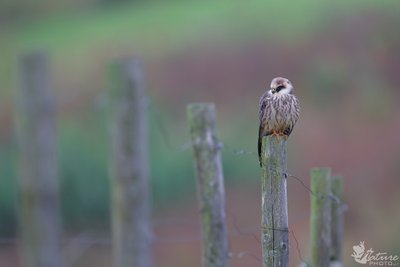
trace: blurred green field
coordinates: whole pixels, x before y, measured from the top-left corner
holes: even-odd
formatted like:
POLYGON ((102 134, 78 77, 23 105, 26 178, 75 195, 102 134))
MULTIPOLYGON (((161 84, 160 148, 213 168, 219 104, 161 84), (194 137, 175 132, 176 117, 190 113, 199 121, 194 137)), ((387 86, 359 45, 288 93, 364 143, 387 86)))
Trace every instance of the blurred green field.
MULTIPOLYGON (((160 1, 156 3, 132 3, 94 7, 90 9, 66 12, 26 21, 22 20, 0 30, 0 78, 1 82, 0 95, 1 127, 0 136, 0 235, 13 235, 15 230, 16 176, 16 146, 12 122, 14 94, 17 87, 16 63, 21 53, 35 49, 46 49, 51 55, 54 76, 53 83, 59 102, 59 137, 60 171, 62 179, 62 202, 65 224, 69 227, 104 227, 108 225, 109 201, 108 164, 107 79, 107 65, 118 57, 131 54, 140 54, 148 64, 147 80, 151 103, 149 107, 151 134, 151 170, 154 205, 158 210, 195 192, 190 149, 185 148, 188 140, 187 128, 185 121, 185 102, 203 100, 217 102, 217 108, 220 113, 218 128, 222 141, 226 144, 223 157, 226 179, 228 183, 258 182, 258 172, 254 138, 242 138, 241 133, 256 130, 256 106, 250 106, 255 110, 238 108, 235 101, 225 103, 222 98, 211 94, 212 89, 183 92, 182 88, 170 91, 151 74, 160 72, 157 68, 162 61, 163 66, 174 65, 174 61, 168 63, 169 59, 181 54, 192 53, 200 46, 202 50, 208 45, 225 49, 245 47, 254 42, 288 46, 292 43, 303 44, 334 21, 365 11, 395 15, 400 6, 398 1, 355 0, 351 1, 293 1, 289 4, 284 1, 208 1, 160 1), (238 153, 238 149, 250 150, 250 155, 238 153)), ((301 156, 300 145, 293 144, 293 156, 301 156)), ((244 100, 243 107, 253 101, 250 97, 244 100)))
POLYGON ((139 53, 143 55, 155 57, 183 49, 188 45, 210 39, 229 45, 230 42, 245 43, 252 39, 273 40, 283 39, 289 42, 300 42, 335 18, 335 14, 349 17, 353 13, 371 9, 395 12, 399 7, 398 1, 387 1, 379 3, 372 0, 358 0, 349 2, 342 0, 328 3, 314 0, 293 2, 288 6, 286 2, 254 0, 249 2, 235 1, 160 1, 156 4, 144 3, 136 3, 95 8, 66 14, 59 14, 32 21, 22 21, 2 30, 0 48, 3 59, 0 63, 0 71, 3 83, 2 89, 12 89, 14 64, 16 55, 24 51, 35 49, 45 49, 50 52, 55 62, 61 62, 65 68, 84 72, 93 67, 92 56, 101 51, 107 51, 108 59, 124 53, 139 53))

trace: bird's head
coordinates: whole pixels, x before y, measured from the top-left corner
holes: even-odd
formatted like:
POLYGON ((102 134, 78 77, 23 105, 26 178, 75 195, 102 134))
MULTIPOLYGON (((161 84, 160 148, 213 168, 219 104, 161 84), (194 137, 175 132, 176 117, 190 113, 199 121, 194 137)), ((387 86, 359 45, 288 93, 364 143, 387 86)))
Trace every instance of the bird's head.
POLYGON ((270 90, 271 93, 274 94, 282 95, 287 94, 292 94, 294 89, 293 86, 289 80, 285 78, 280 77, 276 77, 271 81, 270 90))

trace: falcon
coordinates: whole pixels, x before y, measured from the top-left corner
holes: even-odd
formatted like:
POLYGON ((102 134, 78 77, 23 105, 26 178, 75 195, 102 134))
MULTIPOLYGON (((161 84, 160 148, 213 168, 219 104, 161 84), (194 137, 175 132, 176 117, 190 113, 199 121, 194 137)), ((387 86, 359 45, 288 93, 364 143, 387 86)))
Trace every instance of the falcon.
POLYGON ((287 78, 277 77, 271 81, 270 88, 261 96, 259 104, 259 121, 258 152, 260 167, 262 167, 261 153, 262 139, 265 136, 272 135, 278 137, 283 136, 286 140, 292 132, 294 126, 299 118, 300 110, 298 99, 296 97, 293 93, 294 89, 293 85, 287 78))

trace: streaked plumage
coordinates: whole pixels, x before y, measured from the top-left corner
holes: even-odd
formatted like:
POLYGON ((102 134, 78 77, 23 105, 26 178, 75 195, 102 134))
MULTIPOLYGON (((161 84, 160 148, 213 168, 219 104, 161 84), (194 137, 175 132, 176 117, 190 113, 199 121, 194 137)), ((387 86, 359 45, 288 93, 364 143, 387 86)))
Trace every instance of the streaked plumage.
POLYGON ((287 139, 290 134, 299 117, 300 111, 299 103, 296 97, 293 93, 293 87, 289 80, 281 77, 277 77, 272 80, 269 90, 264 93, 260 99, 259 108, 259 121, 260 119, 258 142, 258 151, 260 166, 262 166, 261 157, 261 144, 263 136, 271 135, 282 136, 287 139))

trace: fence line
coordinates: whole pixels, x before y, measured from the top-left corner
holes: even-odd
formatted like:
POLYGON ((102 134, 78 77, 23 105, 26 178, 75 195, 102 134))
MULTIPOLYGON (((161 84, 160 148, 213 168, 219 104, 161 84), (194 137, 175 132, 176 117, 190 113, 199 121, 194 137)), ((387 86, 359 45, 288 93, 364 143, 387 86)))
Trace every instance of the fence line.
MULTIPOLYGON (((112 201, 112 223, 114 266, 151 266, 150 244, 151 238, 151 227, 149 200, 149 181, 147 137, 147 114, 149 101, 144 92, 143 72, 140 59, 128 58, 113 65, 111 82, 114 86, 110 93, 110 107, 112 124, 112 159, 111 163, 112 201)), ((34 221, 33 226, 21 225, 21 230, 25 262, 40 262, 36 266, 62 266, 62 259, 60 251, 60 226, 58 214, 58 184, 55 139, 54 104, 49 93, 47 57, 42 53, 36 53, 23 58, 22 63, 21 95, 19 99, 17 123, 19 128, 22 173, 20 181, 21 201, 21 221, 34 221), (50 242, 33 246, 41 237, 36 236, 45 230, 44 237, 50 237, 50 242), (43 218, 41 226, 37 226, 38 216, 43 218), (35 210, 41 212, 40 216, 35 215, 35 210), (48 246, 53 241, 52 249, 48 246)), ((264 266, 288 266, 289 234, 295 239, 299 258, 304 261, 293 231, 288 228, 286 178, 291 177, 299 181, 312 195, 312 258, 314 266, 324 266, 326 248, 329 247, 329 259, 341 260, 340 247, 343 231, 342 181, 332 187, 332 193, 329 185, 330 177, 323 181, 314 177, 329 177, 322 169, 313 169, 311 189, 307 187, 301 179, 287 173, 286 158, 286 140, 269 140, 269 136, 263 141, 264 161, 268 166, 263 169, 263 194, 262 229, 263 260, 264 266), (333 249, 330 243, 316 239, 317 233, 332 240, 337 239, 337 244, 333 249), (315 255, 314 249, 320 242, 325 242, 315 255), (321 226, 327 221, 328 228, 321 226), (336 230, 329 232, 331 228, 336 230)), ((215 136, 215 109, 213 105, 196 104, 188 107, 189 120, 192 132, 192 141, 184 144, 180 150, 193 148, 198 172, 198 186, 202 220, 203 236, 196 239, 204 241, 204 266, 228 266, 227 226, 225 221, 223 177, 220 153, 222 145, 215 136)), ((94 241, 83 234, 72 240, 67 248, 72 248, 76 244, 81 244, 74 249, 66 250, 72 261, 80 257, 80 253, 94 244, 108 245, 110 242, 104 239, 94 241)), ((258 156, 255 152, 224 145, 230 152, 239 155, 258 156)), ((162 120, 157 122, 167 145, 171 147, 170 139, 162 120)), ((261 262, 256 255, 243 251, 235 254, 239 258, 249 255, 261 262)), ((235 220, 234 225, 240 236, 244 233, 238 230, 235 220)), ((156 239, 156 242, 164 242, 169 239, 156 239)), ((186 242, 188 239, 171 239, 186 242)))
MULTIPOLYGON (((93 246, 111 246, 111 239, 107 237, 102 237, 95 234, 88 234, 84 232, 84 233, 77 234, 77 238, 73 237, 74 242, 62 242, 66 254, 73 256, 68 261, 68 263, 78 260, 87 249, 93 246), (83 247, 83 251, 78 251, 74 246, 72 253, 69 248, 69 245, 77 245, 83 247), (82 236, 85 238, 80 238, 82 236)), ((240 226, 240 222, 234 212, 227 210, 228 217, 231 217, 231 224, 229 224, 235 232, 228 233, 228 239, 247 236, 252 237, 257 244, 261 244, 259 237, 259 233, 261 229, 259 225, 244 228, 240 226)), ((201 235, 196 234, 194 235, 189 235, 169 237, 160 237, 154 236, 153 245, 176 244, 183 243, 200 242, 204 241, 201 235)), ((197 220, 189 220, 177 217, 178 218, 173 217, 160 221, 153 221, 151 225, 154 227, 165 225, 188 226, 199 227, 201 226, 197 220)), ((296 254, 302 264, 299 266, 310 266, 303 254, 299 241, 296 236, 294 230, 289 228, 289 232, 293 237, 296 254)), ((262 264, 261 258, 256 254, 246 251, 230 251, 230 258, 235 258, 240 259, 249 257, 262 264)), ((292 225, 293 224, 298 221, 306 220, 309 214, 305 212, 301 212, 290 216, 292 225)), ((0 245, 16 245, 18 239, 12 238, 0 238, 0 245)), ((341 202, 341 208, 339 212, 344 213, 346 205, 344 202, 341 202)), ((305 187, 306 190, 309 191, 311 197, 316 196, 316 193, 305 187)), ((296 181, 303 180, 296 176, 296 181)), ((294 175, 288 174, 288 178, 294 175)))

